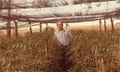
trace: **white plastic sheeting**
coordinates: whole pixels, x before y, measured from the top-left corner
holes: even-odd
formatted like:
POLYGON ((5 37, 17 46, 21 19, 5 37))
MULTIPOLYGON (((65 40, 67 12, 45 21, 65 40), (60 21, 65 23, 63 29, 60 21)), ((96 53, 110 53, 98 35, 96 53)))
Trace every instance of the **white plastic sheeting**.
MULTIPOLYGON (((82 4, 72 5, 72 4, 65 6, 52 7, 42 8, 33 8, 25 9, 21 9, 15 10, 17 9, 12 9, 12 15, 23 16, 34 17, 39 20, 43 21, 56 20, 68 20, 66 21, 71 22, 71 19, 76 22, 80 22, 81 21, 76 19, 85 19, 87 22, 87 19, 92 19, 93 17, 93 20, 97 20, 94 18, 98 18, 102 16, 103 16, 108 13, 114 12, 118 10, 120 10, 120 3, 115 1, 107 1, 105 2, 95 2, 88 4, 82 4)), ((7 16, 7 10, 2 10, 1 13, 1 15, 6 16, 7 16)), ((71 0, 69 3, 70 3, 73 1, 71 0)))

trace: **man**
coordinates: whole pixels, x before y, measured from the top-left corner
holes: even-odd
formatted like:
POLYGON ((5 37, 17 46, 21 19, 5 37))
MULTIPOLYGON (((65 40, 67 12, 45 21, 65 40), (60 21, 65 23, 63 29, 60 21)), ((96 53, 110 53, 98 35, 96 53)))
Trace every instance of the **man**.
POLYGON ((70 42, 71 36, 71 34, 69 30, 65 30, 63 27, 63 23, 64 22, 61 21, 57 22, 57 29, 58 29, 55 33, 55 37, 59 43, 60 44, 63 46, 68 46, 70 42))
POLYGON ((66 56, 66 52, 68 52, 71 38, 71 34, 69 30, 65 30, 63 27, 63 23, 64 22, 61 21, 57 22, 57 29, 58 29, 55 33, 55 37, 58 42, 59 48, 60 53, 61 51, 61 57, 59 61, 59 64, 61 68, 62 72, 66 72, 69 68, 70 66, 67 62, 68 58, 66 56))

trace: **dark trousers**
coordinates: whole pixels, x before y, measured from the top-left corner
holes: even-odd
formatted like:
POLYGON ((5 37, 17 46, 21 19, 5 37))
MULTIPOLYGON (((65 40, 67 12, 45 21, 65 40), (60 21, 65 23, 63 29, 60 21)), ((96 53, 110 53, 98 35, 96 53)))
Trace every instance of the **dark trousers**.
POLYGON ((69 65, 67 64, 67 60, 68 60, 66 56, 66 53, 68 50, 69 49, 68 46, 62 46, 61 44, 60 49, 61 54, 60 52, 61 56, 61 57, 59 61, 59 66, 60 64, 61 70, 63 72, 67 72, 68 68, 69 70, 69 65))

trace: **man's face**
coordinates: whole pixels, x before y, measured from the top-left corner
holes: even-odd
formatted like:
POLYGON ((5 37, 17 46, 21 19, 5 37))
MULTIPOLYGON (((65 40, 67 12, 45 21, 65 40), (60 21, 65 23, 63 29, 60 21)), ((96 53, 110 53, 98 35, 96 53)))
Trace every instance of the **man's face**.
POLYGON ((58 22, 57 25, 58 30, 63 30, 63 23, 62 22, 58 22))

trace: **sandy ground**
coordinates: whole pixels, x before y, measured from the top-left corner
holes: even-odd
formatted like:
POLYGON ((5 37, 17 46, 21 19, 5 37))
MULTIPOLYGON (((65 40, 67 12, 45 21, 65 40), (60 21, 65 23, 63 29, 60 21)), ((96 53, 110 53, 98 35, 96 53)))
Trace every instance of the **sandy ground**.
MULTIPOLYGON (((69 26, 68 25, 67 29, 72 30, 98 30, 99 32, 99 24, 68 24, 69 26)), ((25 32, 29 32, 29 27, 22 27, 24 28, 20 28, 19 27, 18 32, 20 36, 23 36, 27 33, 25 32)), ((39 32, 40 30, 39 25, 35 26, 32 26, 32 31, 35 32, 39 32)), ((0 36, 6 36, 7 33, 6 32, 8 31, 4 30, 0 30, 0 36)), ((48 26, 54 28, 56 31, 56 24, 48 24, 48 26)), ((120 24, 115 24, 114 27, 115 25, 115 29, 120 29, 120 24)), ((111 25, 109 24, 107 24, 107 30, 111 30, 111 25)), ((12 31, 12 36, 16 35, 15 34, 15 30, 14 29, 10 30, 12 31)), ((42 26, 42 30, 43 30, 47 27, 46 26, 44 23, 42 26)), ((102 26, 102 30, 104 31, 104 23, 102 26)), ((66 25, 64 25, 64 28, 66 28, 66 25)))

